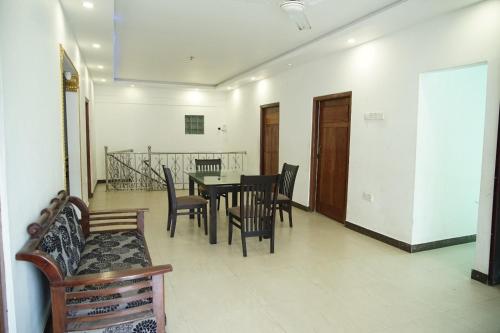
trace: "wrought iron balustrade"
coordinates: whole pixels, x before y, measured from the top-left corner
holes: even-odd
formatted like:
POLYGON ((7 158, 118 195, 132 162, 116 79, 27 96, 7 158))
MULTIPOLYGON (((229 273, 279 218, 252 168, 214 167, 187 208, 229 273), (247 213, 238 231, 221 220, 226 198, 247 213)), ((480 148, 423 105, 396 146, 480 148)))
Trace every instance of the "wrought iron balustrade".
POLYGON ((222 163, 222 170, 244 170, 244 166, 246 157, 246 152, 242 151, 236 152, 153 152, 150 145, 147 152, 135 152, 131 149, 111 152, 105 146, 105 158, 106 190, 147 190, 151 191, 158 190, 165 190, 166 187, 163 172, 162 165, 167 165, 172 171, 174 182, 177 188, 182 189, 188 189, 189 178, 184 171, 194 171, 195 167, 195 159, 209 159, 220 158, 222 163))

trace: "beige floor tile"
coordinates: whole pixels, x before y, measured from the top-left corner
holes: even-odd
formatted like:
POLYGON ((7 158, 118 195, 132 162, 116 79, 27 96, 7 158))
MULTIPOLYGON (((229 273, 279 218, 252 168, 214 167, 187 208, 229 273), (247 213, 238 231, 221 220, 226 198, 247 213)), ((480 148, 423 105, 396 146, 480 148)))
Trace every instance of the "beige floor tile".
POLYGON ((167 195, 161 192, 105 192, 103 186, 99 186, 91 203, 93 209, 136 207, 146 207, 151 210, 146 214, 145 233, 154 264, 171 263, 175 270, 166 276, 165 284, 168 327, 170 333, 234 332, 500 332, 500 288, 488 287, 469 279, 474 256, 474 243, 414 254, 409 254, 350 230, 338 223, 318 214, 294 210, 294 227, 290 229, 287 223, 276 223, 276 254, 269 254, 269 241, 248 240, 248 258, 243 258, 239 233, 234 233, 232 246, 227 245, 227 219, 222 210, 219 212, 218 245, 210 245, 207 237, 197 223, 185 216, 179 218, 175 238, 170 238, 166 231, 167 195))

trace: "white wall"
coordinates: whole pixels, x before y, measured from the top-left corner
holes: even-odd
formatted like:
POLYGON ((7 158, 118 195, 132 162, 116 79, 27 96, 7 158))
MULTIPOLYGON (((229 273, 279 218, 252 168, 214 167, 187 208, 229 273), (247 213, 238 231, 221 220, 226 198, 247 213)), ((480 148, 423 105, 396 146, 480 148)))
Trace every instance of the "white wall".
POLYGON ((484 131, 484 118, 486 98, 487 64, 476 65, 421 74, 420 78, 416 162, 414 209, 414 220, 412 238, 412 244, 416 244, 476 234, 477 227, 484 131))
POLYGON ((92 100, 92 91, 88 73, 74 38, 66 22, 60 3, 56 0, 27 0, 23 1, 11 0, 1 0, 0 5, 0 29, 1 61, 3 88, 3 116, 4 126, 1 132, 5 142, 0 141, 5 154, 0 165, 5 167, 5 178, 0 175, 0 181, 7 181, 0 186, 2 198, 2 221, 4 228, 4 249, 6 257, 6 274, 9 320, 9 325, 12 332, 42 332, 46 320, 49 298, 41 275, 31 264, 16 261, 14 257, 28 238, 26 230, 27 225, 36 219, 41 209, 47 206, 50 199, 64 186, 63 161, 62 101, 59 44, 63 45, 79 72, 81 85, 80 106, 85 96, 92 100))
POLYGON ((190 152, 223 151, 226 135, 218 131, 217 127, 225 123, 226 116, 225 99, 226 93, 205 89, 156 87, 142 86, 131 87, 123 84, 113 85, 96 85, 95 112, 97 175, 98 179, 105 179, 104 162, 104 146, 108 146, 111 151, 115 150, 132 149, 138 152, 146 152, 148 145, 152 145, 152 150, 158 152, 190 152), (205 135, 185 135, 184 114, 199 115, 205 115, 205 135))
POLYGON ((253 169, 258 171, 259 131, 259 105, 280 101, 280 161, 300 164, 294 199, 308 206, 312 110, 312 97, 352 90, 352 121, 347 220, 364 227, 408 243, 412 243, 413 199, 415 177, 416 143, 419 76, 422 72, 488 61, 488 82, 485 121, 485 128, 475 270, 488 273, 488 265, 494 169, 500 86, 499 82, 500 42, 500 1, 489 1, 434 19, 400 32, 292 69, 279 75, 235 90, 228 97, 228 127, 242 129, 237 133, 229 132, 228 145, 249 150, 249 160, 254 156, 253 169), (385 121, 364 121, 365 112, 384 112, 385 121), (373 203, 362 200, 363 191, 374 195, 373 203))

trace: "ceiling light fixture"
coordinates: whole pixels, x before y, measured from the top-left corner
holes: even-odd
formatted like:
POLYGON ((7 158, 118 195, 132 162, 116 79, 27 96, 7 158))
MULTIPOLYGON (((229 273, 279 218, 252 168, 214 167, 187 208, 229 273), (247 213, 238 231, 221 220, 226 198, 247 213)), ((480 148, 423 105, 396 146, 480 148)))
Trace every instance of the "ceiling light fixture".
POLYGON ((291 67, 292 67, 292 63, 288 63, 288 66, 291 67))
POLYGON ((232 90, 234 88, 230 86, 229 87, 228 85, 227 90, 232 90))
POLYGON ((96 49, 100 49, 101 47, 101 45, 97 43, 93 43, 92 46, 92 47, 96 49))
POLYGON ((104 79, 99 80, 104 83, 104 82, 108 81, 107 80, 103 78, 104 79))
POLYGON ((97 67, 98 69, 102 69, 105 67, 102 65, 98 65, 97 67))
POLYGON ((352 38, 351 38, 346 41, 350 44, 352 44, 356 43, 356 39, 352 38))
POLYGON ((134 88, 135 86, 135 84, 131 84, 130 87, 134 88))
POLYGON ((283 1, 280 6, 284 12, 288 15, 291 20, 295 22, 299 30, 310 30, 311 26, 305 14, 305 6, 303 1, 293 0, 283 1))
POLYGON ((89 1, 83 1, 82 6, 87 9, 93 9, 94 7, 94 6, 93 2, 89 1))
POLYGON ((251 77, 251 81, 255 81, 258 79, 255 77, 251 77))

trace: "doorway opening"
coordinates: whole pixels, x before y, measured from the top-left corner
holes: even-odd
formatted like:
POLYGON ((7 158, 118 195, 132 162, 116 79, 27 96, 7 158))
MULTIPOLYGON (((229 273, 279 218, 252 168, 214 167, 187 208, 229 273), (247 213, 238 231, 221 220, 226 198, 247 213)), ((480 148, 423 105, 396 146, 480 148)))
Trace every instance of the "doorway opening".
POLYGON ((351 106, 352 92, 314 97, 312 133, 310 192, 310 210, 316 211, 341 223, 345 223, 346 219, 347 199, 349 155, 351 119, 351 106))
POLYGON ((472 243, 462 247, 470 247, 459 253, 453 261, 465 271, 469 271, 473 264, 477 231, 483 155, 484 126, 486 106, 487 64, 483 63, 429 72, 420 74, 417 129, 416 165, 412 240, 412 247, 424 244, 436 244, 455 245, 465 243, 472 243))
POLYGON ((275 175, 279 173, 279 124, 280 118, 279 107, 279 103, 274 103, 261 106, 261 128, 260 161, 260 173, 263 175, 275 175))
POLYGON ((81 167, 80 120, 79 97, 79 78, 77 70, 63 48, 61 46, 61 69, 63 112, 62 111, 63 127, 63 150, 64 178, 65 188, 68 194, 82 198, 82 178, 81 167))

